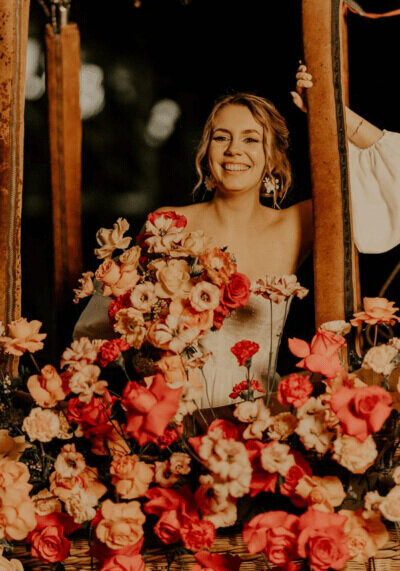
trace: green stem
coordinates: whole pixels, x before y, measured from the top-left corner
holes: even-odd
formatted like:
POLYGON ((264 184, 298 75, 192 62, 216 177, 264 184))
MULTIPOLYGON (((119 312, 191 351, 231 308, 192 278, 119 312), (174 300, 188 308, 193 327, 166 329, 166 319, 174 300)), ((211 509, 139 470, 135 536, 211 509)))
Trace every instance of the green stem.
POLYGON ((211 404, 208 392, 207 380, 205 376, 203 371, 203 367, 201 367, 201 373, 204 380, 204 383, 207 401, 210 409, 215 420, 217 418, 215 413, 211 405, 211 404))
POLYGON ((267 387, 268 399, 269 401, 270 387, 270 372, 272 361, 272 342, 273 322, 272 318, 273 308, 272 301, 271 299, 269 300, 270 304, 270 333, 269 354, 268 366, 267 375, 267 387))
POLYGON ((41 371, 32 353, 29 353, 31 359, 38 373, 41 374, 41 371))

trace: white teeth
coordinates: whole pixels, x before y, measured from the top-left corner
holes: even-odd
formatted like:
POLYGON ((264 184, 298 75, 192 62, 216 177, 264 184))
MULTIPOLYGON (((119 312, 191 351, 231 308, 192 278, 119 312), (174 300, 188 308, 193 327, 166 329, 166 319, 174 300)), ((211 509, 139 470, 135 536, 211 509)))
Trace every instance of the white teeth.
POLYGON ((225 170, 232 171, 244 171, 248 169, 249 167, 245 165, 233 164, 225 164, 224 167, 225 170))

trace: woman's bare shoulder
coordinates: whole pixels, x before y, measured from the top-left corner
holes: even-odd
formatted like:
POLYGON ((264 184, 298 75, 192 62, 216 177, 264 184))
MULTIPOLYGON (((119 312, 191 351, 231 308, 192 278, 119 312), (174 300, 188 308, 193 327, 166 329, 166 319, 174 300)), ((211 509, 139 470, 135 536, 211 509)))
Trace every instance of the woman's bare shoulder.
POLYGON ((200 212, 204 210, 204 203, 194 203, 196 204, 191 204, 183 206, 171 207, 167 206, 161 207, 155 210, 155 212, 164 212, 173 211, 180 215, 184 215, 188 220, 189 223, 195 221, 200 212))

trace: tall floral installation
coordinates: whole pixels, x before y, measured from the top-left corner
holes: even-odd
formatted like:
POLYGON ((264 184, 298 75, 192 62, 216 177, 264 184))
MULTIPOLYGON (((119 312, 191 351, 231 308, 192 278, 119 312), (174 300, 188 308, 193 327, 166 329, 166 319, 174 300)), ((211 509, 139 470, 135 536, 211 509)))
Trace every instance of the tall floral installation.
POLYGON ((400 339, 391 334, 399 319, 395 305, 384 298, 364 298, 364 311, 356 313, 350 323, 332 321, 320 327, 311 341, 289 339, 289 350, 298 357, 297 370, 274 385, 276 364, 270 360, 266 387, 251 375, 252 358, 261 348, 250 339, 243 339, 231 348, 243 373, 243 381, 231 387, 228 396, 235 400, 229 417, 198 409, 203 390, 202 369, 209 356, 201 353, 196 343, 211 330, 219 330, 232 312, 246 304, 251 291, 277 305, 308 293, 293 276, 268 276, 254 285, 238 271, 233 255, 225 248, 211 247, 203 232, 187 232, 185 217, 171 212, 151 213, 134 247, 126 234, 129 224, 120 218, 112 229, 99 229, 95 253, 102 262, 96 271, 83 273, 74 301, 93 295, 109 296, 110 339, 78 338, 63 352, 59 365, 38 366, 36 353, 42 349, 46 334, 40 332, 41 323, 23 318, 0 328, 0 349, 5 355, 30 356, 34 373, 24 366, 16 379, 2 373, 0 392, 0 570, 23 570, 22 563, 13 557, 13 548, 22 542, 45 568, 64 569, 74 537, 86 537, 92 569, 131 571, 150 569, 149 554, 156 548, 163 548, 169 563, 185 554, 192 554, 191 571, 238 571, 243 563, 259 557, 266 569, 323 571, 344 569, 348 561, 371 562, 389 541, 389 530, 400 523, 399 390, 400 339), (344 365, 345 338, 352 326, 374 338, 358 371, 349 372, 344 365), (214 550, 216 535, 240 530, 245 547, 239 555, 214 550), (388 332, 384 343, 378 344, 378 327, 388 332))

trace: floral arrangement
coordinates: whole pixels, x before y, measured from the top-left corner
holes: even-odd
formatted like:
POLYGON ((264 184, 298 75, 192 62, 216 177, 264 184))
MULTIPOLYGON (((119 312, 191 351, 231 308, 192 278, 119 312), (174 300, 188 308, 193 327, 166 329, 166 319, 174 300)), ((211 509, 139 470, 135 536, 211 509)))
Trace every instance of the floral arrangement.
POLYGON ((135 246, 130 247, 127 222, 120 218, 113 228, 99 230, 97 256, 102 262, 95 273, 83 273, 74 300, 93 295, 109 296, 110 339, 77 339, 63 352, 59 366, 38 366, 33 354, 43 348, 44 333, 40 333, 41 323, 22 318, 4 327, 0 325, 0 350, 6 355, 29 355, 38 371, 31 375, 24 367, 18 379, 1 374, 0 396, 0 569, 21 570, 23 565, 12 557, 13 544, 24 540, 35 558, 59 570, 69 554, 73 536, 85 533, 94 567, 104 570, 145 571, 149 548, 163 546, 171 557, 193 553, 192 571, 239 571, 242 557, 212 551, 218 529, 241 530, 248 554, 263 557, 266 567, 291 571, 310 568, 314 571, 342 570, 350 559, 366 562, 388 542, 388 525, 400 523, 399 401, 395 370, 400 362, 400 340, 392 335, 386 343, 378 344, 378 327, 392 328, 399 320, 393 303, 383 298, 364 298, 364 311, 355 314, 351 323, 333 322, 322 325, 310 342, 290 338, 289 348, 299 359, 298 370, 274 384, 276 365, 269 360, 267 385, 263 385, 251 375, 252 358, 261 348, 251 340, 241 340, 230 349, 245 372, 243 381, 232 387, 228 396, 235 401, 230 418, 215 417, 209 422, 198 406, 202 393, 201 371, 208 356, 200 353, 196 343, 211 330, 219 330, 232 311, 246 304, 251 291, 266 298, 271 304, 286 303, 307 293, 293 276, 268 276, 252 287, 249 279, 237 271, 235 260, 226 248, 212 248, 202 232, 187 232, 185 218, 171 211, 150 214, 135 246), (362 370, 349 373, 344 365, 345 336, 351 327, 375 329, 374 345, 364 353, 362 370))

